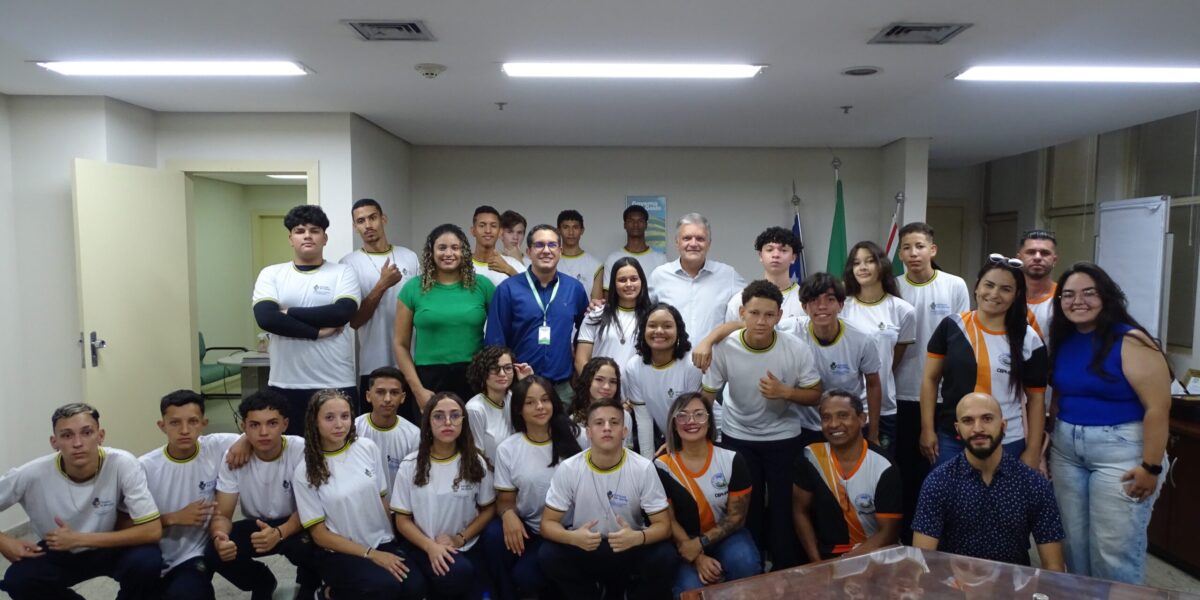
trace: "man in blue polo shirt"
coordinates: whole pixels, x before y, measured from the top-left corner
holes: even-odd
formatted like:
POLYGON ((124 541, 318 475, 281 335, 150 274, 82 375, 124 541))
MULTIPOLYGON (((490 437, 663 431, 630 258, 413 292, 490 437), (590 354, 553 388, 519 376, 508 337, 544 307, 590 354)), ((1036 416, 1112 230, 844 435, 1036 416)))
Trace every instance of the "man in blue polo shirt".
POLYGON ((1051 483, 1013 455, 1003 453, 1002 441, 1006 425, 998 402, 990 394, 972 393, 963 397, 957 405, 955 427, 966 447, 963 453, 934 469, 923 483, 912 525, 915 547, 1022 565, 1029 565, 1028 538, 1033 534, 1043 569, 1064 571, 1063 544, 1065 536, 1051 483))
POLYGON ((528 270, 505 280, 497 286, 490 305, 485 337, 485 344, 507 346, 515 352, 515 361, 528 363, 536 373, 551 380, 561 400, 569 406, 572 398, 570 380, 573 370, 573 343, 574 333, 588 307, 588 291, 572 277, 560 277, 557 268, 561 255, 561 236, 553 226, 542 224, 532 228, 528 234, 528 253, 532 262, 528 270))

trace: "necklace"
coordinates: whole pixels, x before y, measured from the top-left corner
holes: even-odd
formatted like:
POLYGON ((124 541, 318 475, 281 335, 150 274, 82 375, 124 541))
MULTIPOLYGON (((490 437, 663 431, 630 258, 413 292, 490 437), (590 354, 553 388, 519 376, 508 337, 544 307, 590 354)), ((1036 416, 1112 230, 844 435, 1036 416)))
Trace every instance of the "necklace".
MULTIPOLYGON (((621 484, 624 472, 623 468, 619 469, 617 482, 613 489, 607 490, 606 494, 607 498, 607 503, 600 491, 600 486, 597 480, 595 468, 589 468, 589 471, 593 485, 593 491, 601 507, 607 511, 605 517, 606 521, 611 515, 613 527, 617 527, 618 523, 618 517, 613 506, 614 497, 621 489, 621 484)), ((590 467, 595 467, 595 465, 591 460, 591 451, 589 450, 585 460, 590 463, 590 467)), ((625 458, 623 454, 614 467, 620 465, 625 458)), ((621 452, 624 453, 625 449, 621 447, 621 452)))
POLYGON ((364 246, 363 251, 372 265, 378 272, 382 273, 383 265, 388 263, 389 259, 392 265, 397 264, 394 255, 394 246, 390 245, 387 253, 390 258, 385 258, 384 263, 377 266, 372 257, 372 253, 368 252, 364 246))

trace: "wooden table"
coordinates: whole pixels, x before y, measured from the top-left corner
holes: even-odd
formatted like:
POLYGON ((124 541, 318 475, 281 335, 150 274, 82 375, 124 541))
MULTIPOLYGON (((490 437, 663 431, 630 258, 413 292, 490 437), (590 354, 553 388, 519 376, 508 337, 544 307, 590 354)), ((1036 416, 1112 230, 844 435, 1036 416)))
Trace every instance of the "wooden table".
POLYGON ((1200 600, 1200 596, 1119 583, 933 551, 924 551, 906 546, 890 546, 866 555, 829 561, 785 570, 687 592, 682 597, 686 600, 886 600, 949 599, 983 600, 1002 599, 1043 600, 1127 599, 1200 600))

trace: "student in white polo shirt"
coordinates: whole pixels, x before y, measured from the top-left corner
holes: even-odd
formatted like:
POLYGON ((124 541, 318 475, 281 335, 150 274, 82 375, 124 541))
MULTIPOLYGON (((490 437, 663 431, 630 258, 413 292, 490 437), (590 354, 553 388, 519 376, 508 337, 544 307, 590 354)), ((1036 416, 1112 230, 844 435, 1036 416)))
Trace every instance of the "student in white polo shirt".
POLYGON ((208 525, 214 513, 218 471, 227 451, 240 437, 236 434, 225 433, 203 434, 208 422, 205 416, 203 397, 191 390, 177 390, 161 398, 158 427, 167 437, 168 443, 139 457, 139 461, 146 473, 148 487, 160 511, 163 534, 159 544, 164 562, 163 592, 167 597, 202 600, 213 598, 212 565, 205 563, 205 549, 208 544, 208 525))
MULTIPOLYGON (((754 246, 759 261, 763 266, 764 270, 762 278, 771 282, 779 288, 783 297, 782 312, 782 319, 805 316, 798 295, 798 284, 792 281, 790 274, 790 268, 801 248, 800 240, 789 230, 778 226, 768 228, 757 236, 754 246)), ((739 289, 727 303, 725 322, 740 321, 739 309, 742 303, 739 289)))
POLYGON ((387 483, 390 490, 395 479, 396 473, 403 458, 416 449, 419 442, 420 431, 418 426, 398 416, 399 408, 406 403, 402 372, 393 367, 381 367, 372 371, 367 378, 366 398, 371 410, 355 419, 355 430, 361 437, 372 440, 380 449, 387 467, 387 483))
POLYGON ((498 445, 514 433, 507 404, 511 396, 510 389, 516 381, 533 373, 528 364, 514 362, 512 350, 502 346, 490 345, 477 352, 467 370, 467 382, 471 389, 478 392, 465 403, 470 420, 470 430, 476 446, 490 461, 494 462, 498 445))
POLYGON ((294 489, 300 519, 317 546, 324 550, 318 562, 321 577, 329 588, 325 597, 379 600, 402 598, 415 600, 425 597, 426 581, 420 570, 411 567, 412 557, 407 556, 395 538, 387 507, 386 467, 378 448, 371 440, 357 437, 349 400, 340 390, 324 390, 314 395, 307 412, 304 461, 296 468, 294 489))
POLYGON ((622 257, 613 264, 613 273, 603 307, 588 312, 579 328, 574 356, 576 372, 581 372, 587 362, 594 357, 610 357, 619 365, 623 365, 637 352, 636 347, 640 334, 638 323, 651 306, 645 272, 636 258, 622 257))
POLYGON ((559 212, 556 225, 562 237, 563 242, 561 259, 558 268, 559 272, 569 275, 581 283, 591 296, 596 298, 603 297, 595 293, 602 288, 603 264, 596 258, 582 249, 580 242, 585 229, 582 216, 577 210, 570 209, 559 212))
MULTIPOLYGON (((665 252, 657 252, 646 243, 646 232, 649 221, 648 211, 641 205, 630 205, 622 212, 623 227, 626 234, 627 240, 621 249, 611 252, 604 261, 604 270, 601 276, 602 294, 608 293, 615 262, 624 257, 629 257, 638 260, 646 274, 650 274, 658 267, 666 262, 665 252)), ((593 292, 593 297, 604 297, 597 295, 593 292)))
POLYGON ((56 452, 14 468, 0 478, 0 511, 19 503, 29 518, 31 531, 40 541, 34 544, 0 533, 0 553, 11 563, 4 576, 5 591, 15 600, 78 597, 69 587, 100 575, 114 578, 120 586, 119 598, 156 598, 163 558, 158 544, 162 531, 159 512, 147 486, 145 475, 136 458, 126 451, 102 446, 105 431, 100 428, 98 411, 87 404, 73 403, 57 408, 51 418, 53 434, 49 442, 56 452), (133 525, 116 529, 119 513, 124 513, 133 525))
POLYGON ((804 437, 804 407, 815 405, 821 394, 821 383, 811 350, 795 336, 774 330, 781 317, 782 297, 778 287, 766 280, 757 280, 744 287, 741 314, 745 327, 723 339, 712 349, 712 362, 703 378, 703 394, 711 400, 725 387, 722 429, 724 446, 740 453, 749 464, 753 489, 747 525, 760 548, 767 551, 774 570, 797 565, 800 559, 791 525, 789 471, 797 454, 802 450, 804 437))
POLYGON ((539 551, 540 566, 566 598, 596 600, 602 597, 602 588, 623 588, 630 600, 667 598, 679 558, 670 541, 670 522, 665 492, 651 461, 625 449, 622 444, 626 433, 622 406, 617 400, 600 400, 588 408, 587 432, 591 445, 589 449, 562 462, 552 477, 542 518, 542 534, 545 540, 539 551), (568 514, 572 514, 570 529, 563 521, 568 514))
POLYGON ((496 247, 500 234, 500 214, 493 206, 481 205, 474 210, 470 232, 475 241, 472 263, 477 274, 487 278, 496 286, 508 278, 525 270, 525 264, 520 260, 502 254, 496 247))
POLYGON ((701 339, 717 326, 724 322, 728 303, 731 297, 746 285, 745 280, 729 265, 707 258, 712 236, 708 220, 698 213, 688 213, 677 222, 676 242, 679 258, 655 269, 650 275, 649 289, 654 301, 668 303, 676 307, 682 315, 688 331, 694 339, 701 339))
POLYGON ((495 462, 496 511, 500 518, 491 521, 481 539, 499 600, 512 600, 534 596, 553 597, 553 587, 543 574, 538 559, 538 551, 543 542, 541 535, 541 519, 551 479, 561 462, 582 451, 576 439, 578 428, 566 414, 551 381, 533 374, 513 387, 513 400, 509 409, 515 433, 500 444, 495 462))
MULTIPOLYGON (((691 348, 688 332, 678 311, 669 304, 660 303, 650 307, 644 318, 639 321, 638 354, 629 358, 623 367, 624 381, 624 399, 633 405, 636 422, 639 453, 651 459, 669 431, 669 406, 679 394, 700 390, 702 374, 691 362, 688 353, 691 348)), ((719 428, 719 423, 714 420, 713 429, 719 428)))
POLYGON ((259 327, 271 334, 269 386, 289 399, 289 434, 297 435, 302 432, 305 409, 312 393, 329 388, 342 389, 357 410, 357 379, 354 366, 354 332, 347 325, 356 313, 360 300, 359 285, 353 269, 346 265, 324 261, 323 250, 328 241, 328 218, 318 205, 301 205, 290 210, 283 219, 294 254, 293 261, 268 266, 260 272, 253 291, 252 302, 255 320, 259 327))
POLYGON ((402 463, 391 495, 390 508, 395 514, 396 528, 406 541, 411 560, 423 574, 433 597, 471 599, 480 598, 490 589, 482 545, 478 544, 478 537, 495 514, 495 491, 489 462, 476 447, 470 429, 472 424, 463 401, 451 392, 440 392, 434 395, 422 416, 420 444, 417 451, 407 456, 402 463))
POLYGON ((316 564, 319 554, 300 524, 293 488, 295 472, 303 460, 305 444, 303 437, 282 435, 287 428, 287 400, 277 393, 264 389, 243 399, 238 408, 244 434, 251 449, 250 461, 236 470, 226 462, 220 466, 217 482, 216 509, 209 528, 211 543, 207 546, 206 559, 209 566, 241 590, 251 592, 251 599, 269 598, 278 583, 269 567, 255 558, 279 553, 295 566, 298 597, 310 597, 321 583, 316 564), (243 519, 233 522, 234 513, 240 507, 243 519))

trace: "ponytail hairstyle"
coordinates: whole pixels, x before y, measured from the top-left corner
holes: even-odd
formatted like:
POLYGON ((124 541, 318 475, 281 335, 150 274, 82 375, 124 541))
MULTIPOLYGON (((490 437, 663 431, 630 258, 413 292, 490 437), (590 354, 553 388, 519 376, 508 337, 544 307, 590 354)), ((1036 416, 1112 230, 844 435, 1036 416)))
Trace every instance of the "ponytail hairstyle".
MULTIPOLYGON (((323 389, 313 395, 307 407, 304 428, 305 447, 304 454, 308 482, 315 490, 328 481, 330 473, 322 447, 318 423, 320 410, 326 403, 336 400, 341 400, 352 406, 349 397, 338 389, 323 389)), ((357 438, 356 430, 352 419, 345 442, 347 446, 353 443, 357 438)))
POLYGON ((431 464, 431 455, 434 438, 432 430, 432 414, 440 401, 448 398, 454 401, 463 415, 459 435, 455 442, 456 451, 460 456, 458 473, 453 483, 453 488, 457 489, 459 483, 464 480, 473 483, 479 483, 485 477, 485 469, 490 470, 492 465, 475 445, 470 425, 469 415, 462 399, 452 392, 443 391, 433 395, 427 404, 421 418, 419 443, 416 460, 416 469, 413 479, 413 486, 422 487, 428 484, 431 464))
POLYGON ((1016 399, 1023 398, 1023 376, 1025 361, 1023 350, 1026 333, 1029 326, 1025 276, 1021 270, 1004 262, 993 262, 989 260, 978 272, 975 288, 976 292, 985 274, 996 269, 1009 273, 1015 281, 1015 296, 1012 304, 1005 313, 1004 322, 1011 360, 1009 371, 1009 385, 1016 399))
POLYGON ((581 428, 567 416, 552 382, 545 377, 535 374, 517 382, 512 389, 512 397, 509 408, 511 421, 516 432, 524 433, 528 430, 523 414, 523 407, 529 391, 535 386, 540 387, 547 395, 552 406, 552 414, 548 425, 548 429, 552 445, 551 460, 547 467, 553 467, 563 460, 580 452, 581 448, 577 439, 581 428))

